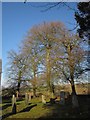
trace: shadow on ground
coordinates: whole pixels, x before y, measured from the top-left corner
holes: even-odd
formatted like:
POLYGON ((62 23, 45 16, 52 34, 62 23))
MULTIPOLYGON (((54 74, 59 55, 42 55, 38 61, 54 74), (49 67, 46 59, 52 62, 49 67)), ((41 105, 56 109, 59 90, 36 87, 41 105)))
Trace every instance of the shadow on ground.
POLYGON ((4 119, 14 114, 11 112, 9 113, 8 113, 2 116, 2 119, 4 119))
POLYGON ((18 113, 25 112, 29 112, 33 107, 37 106, 37 104, 33 104, 35 105, 32 105, 28 107, 25 108, 18 113))
MULTIPOLYGON (((25 108, 19 112, 16 113, 27 112, 28 112, 34 107, 38 105, 36 104, 29 106, 25 108)), ((8 113, 2 116, 2 119, 4 119, 12 115, 15 115, 11 112, 9 113, 8 113)), ((29 105, 30 105, 30 104, 29 103, 29 105)))
POLYGON ((2 106, 2 110, 6 109, 6 108, 11 106, 13 104, 9 103, 7 104, 6 104, 2 106))
POLYGON ((62 119, 67 118, 89 118, 90 116, 89 114, 90 110, 90 105, 89 101, 90 99, 90 95, 77 95, 77 96, 79 103, 79 108, 72 108, 71 101, 71 96, 70 99, 67 100, 66 98, 66 102, 65 105, 61 105, 59 101, 58 101, 53 104, 48 103, 42 107, 46 108, 52 108, 51 114, 47 114, 47 116, 39 118, 38 120, 46 119, 50 118, 48 119, 53 119, 64 118, 62 119))
MULTIPOLYGON (((90 99, 90 95, 77 95, 77 96, 79 103, 79 108, 74 109, 73 107, 72 109, 71 100, 71 96, 68 100, 67 98, 66 101, 65 105, 61 105, 60 102, 61 101, 57 101, 54 103, 53 104, 49 102, 44 105, 43 106, 44 109, 49 108, 47 109, 51 108, 51 112, 46 115, 46 116, 38 118, 37 120, 42 120, 46 119, 44 120, 53 119, 51 120, 55 119, 55 120, 59 118, 64 118, 62 119, 67 118, 82 118, 80 119, 85 118, 89 118, 90 116, 89 114, 90 110, 90 102, 89 104, 90 99)), ((17 113, 26 112, 30 111, 33 107, 37 106, 37 104, 36 104, 32 105, 31 105, 25 108, 19 112, 17 113)), ((9 113, 7 114, 1 117, 3 118, 3 119, 8 117, 12 115, 12 113, 9 113)))
MULTIPOLYGON (((3 110, 13 105, 10 103, 8 103, 6 104, 1 107, 2 109, 3 110)), ((18 106, 20 103, 17 103, 18 106)))

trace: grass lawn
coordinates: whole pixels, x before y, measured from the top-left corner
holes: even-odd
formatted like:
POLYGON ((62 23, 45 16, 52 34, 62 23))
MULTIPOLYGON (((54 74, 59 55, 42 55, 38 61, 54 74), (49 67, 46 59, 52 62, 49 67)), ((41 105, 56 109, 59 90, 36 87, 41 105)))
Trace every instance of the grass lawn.
POLYGON ((44 116, 50 112, 50 109, 42 107, 44 106, 42 103, 40 98, 35 98, 31 100, 27 106, 25 103, 25 101, 23 101, 17 102, 17 114, 12 115, 11 111, 12 113, 12 108, 11 103, 6 103, 2 104, 2 110, 3 108, 2 114, 3 118, 7 118, 5 119, 10 118, 39 118, 43 116, 44 116))
POLYGON ((87 118, 88 116, 88 104, 86 99, 85 97, 87 96, 83 96, 82 98, 82 95, 80 99, 79 97, 80 108, 78 111, 76 108, 76 110, 72 108, 71 104, 69 103, 63 106, 61 105, 60 104, 58 100, 55 104, 50 104, 48 101, 49 101, 47 98, 47 102, 48 102, 47 105, 43 105, 43 103, 41 101, 41 97, 39 97, 31 99, 31 100, 28 105, 26 105, 24 100, 20 101, 17 102, 17 112, 16 114, 12 114, 12 108, 11 103, 10 101, 6 103, 3 102, 2 107, 2 111, 3 109, 2 113, 3 119, 12 118, 33 118, 31 119, 38 118, 36 119, 41 118, 39 119, 46 118, 78 118, 76 117, 83 118, 87 118))

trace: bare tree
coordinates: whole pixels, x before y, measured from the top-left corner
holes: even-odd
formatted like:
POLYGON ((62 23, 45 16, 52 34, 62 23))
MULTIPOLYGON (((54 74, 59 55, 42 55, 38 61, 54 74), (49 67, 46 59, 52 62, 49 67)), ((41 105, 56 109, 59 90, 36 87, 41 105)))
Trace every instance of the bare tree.
POLYGON ((52 72, 53 64, 57 59, 57 52, 60 50, 59 45, 60 42, 59 42, 62 37, 63 31, 65 30, 65 26, 60 22, 55 22, 47 23, 43 22, 45 23, 35 26, 30 30, 31 38, 36 41, 39 41, 39 45, 40 53, 43 57, 41 60, 42 66, 45 66, 46 82, 47 81, 48 90, 52 92, 52 72))
POLYGON ((78 104, 76 96, 75 84, 74 81, 76 77, 77 74, 77 76, 80 75, 83 71, 83 69, 81 69, 81 64, 84 59, 83 60, 84 52, 83 50, 80 46, 80 37, 79 39, 78 35, 74 35, 67 33, 66 33, 63 38, 61 42, 61 44, 63 48, 64 56, 62 56, 63 59, 59 61, 57 61, 57 68, 60 68, 61 72, 60 76, 62 74, 67 81, 70 82, 72 91, 72 98, 74 95, 75 100, 74 98, 75 101, 72 103, 76 106, 78 106, 78 104))
POLYGON ((44 79, 46 79, 48 91, 53 92, 54 92, 54 86, 53 88, 54 81, 57 77, 58 79, 63 76, 64 76, 65 79, 70 82, 72 90, 72 98, 75 98, 73 104, 77 106, 78 106, 78 102, 77 101, 74 80, 77 73, 78 76, 81 71, 82 70, 77 68, 79 68, 82 61, 83 55, 83 51, 80 46, 80 38, 76 35, 71 34, 66 28, 63 23, 59 22, 49 22, 45 23, 46 22, 43 23, 33 27, 28 33, 22 45, 21 49, 21 53, 18 54, 13 51, 12 50, 9 54, 10 61, 9 64, 10 64, 9 68, 10 72, 9 71, 10 78, 18 80, 18 92, 19 90, 20 84, 22 80, 30 80, 33 87, 33 92, 35 97, 36 96, 36 92, 38 80, 42 75, 40 74, 43 73, 44 79))
POLYGON ((32 39, 31 35, 30 34, 29 32, 28 34, 23 42, 21 49, 23 55, 24 53, 26 57, 27 55, 28 57, 27 61, 28 65, 28 69, 27 73, 29 80, 30 78, 30 82, 32 85, 33 91, 33 95, 36 96, 36 92, 38 85, 38 74, 42 73, 40 72, 42 71, 39 71, 41 56, 40 57, 39 45, 38 41, 32 39))
POLYGON ((17 89, 18 93, 20 89, 20 85, 23 80, 25 80, 25 72, 27 68, 26 57, 24 57, 24 55, 20 53, 16 53, 15 51, 11 50, 8 54, 8 59, 9 59, 7 68, 7 72, 8 80, 10 84, 14 83, 17 84, 17 89))

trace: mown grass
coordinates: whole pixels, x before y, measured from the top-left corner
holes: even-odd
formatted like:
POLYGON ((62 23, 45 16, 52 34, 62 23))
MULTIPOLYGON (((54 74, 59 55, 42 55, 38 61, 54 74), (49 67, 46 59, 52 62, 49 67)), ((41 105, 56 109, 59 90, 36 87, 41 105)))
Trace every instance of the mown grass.
MULTIPOLYGON (((46 108, 43 107, 43 103, 41 102, 41 98, 39 97, 37 98, 33 98, 28 104, 27 106, 25 103, 25 101, 23 101, 17 102, 17 114, 12 115, 11 112, 12 114, 12 106, 11 105, 4 109, 3 110, 2 114, 3 118, 7 118, 5 119, 10 118, 39 118, 43 116, 44 116, 50 112, 50 109, 46 108)), ((4 106, 10 104, 10 103, 5 104, 7 103, 3 104, 2 105, 2 109, 3 107, 4 106)))
POLYGON ((53 118, 51 117, 60 118, 87 118, 88 116, 88 111, 89 113, 87 100, 89 100, 87 95, 82 95, 80 96, 79 94, 78 101, 79 99, 79 103, 80 105, 79 110, 75 109, 73 109, 71 104, 68 100, 67 102, 68 103, 63 106, 59 103, 60 99, 57 99, 57 102, 54 104, 50 104, 49 101, 50 100, 49 97, 46 97, 47 104, 45 106, 41 101, 41 95, 40 97, 32 98, 31 101, 29 101, 28 105, 25 104, 25 100, 23 99, 22 101, 18 101, 17 104, 17 112, 16 114, 12 114, 12 106, 10 100, 11 102, 10 98, 9 101, 8 99, 6 104, 6 99, 4 102, 3 100, 2 109, 3 107, 2 115, 4 119, 11 118, 31 118, 33 120, 35 118, 43 118, 41 119, 46 118, 53 118))

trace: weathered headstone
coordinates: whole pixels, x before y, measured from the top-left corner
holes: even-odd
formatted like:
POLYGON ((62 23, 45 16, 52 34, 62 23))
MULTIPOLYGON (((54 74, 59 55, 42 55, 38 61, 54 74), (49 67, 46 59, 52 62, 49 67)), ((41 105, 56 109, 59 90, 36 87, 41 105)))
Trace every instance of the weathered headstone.
POLYGON ((12 97, 12 113, 15 114, 16 114, 16 98, 14 94, 12 97))
POLYGON ((29 94, 25 93, 25 104, 28 105, 28 95, 29 94))
POLYGON ((15 102, 16 105, 16 98, 14 94, 12 97, 12 106, 13 106, 15 102))
POLYGON ((64 91, 60 91, 60 102, 63 106, 65 103, 65 92, 64 91))
POLYGON ((31 99, 31 93, 29 93, 29 102, 31 99))
POLYGON ((42 97, 42 103, 46 104, 45 96, 43 94, 42 97))

